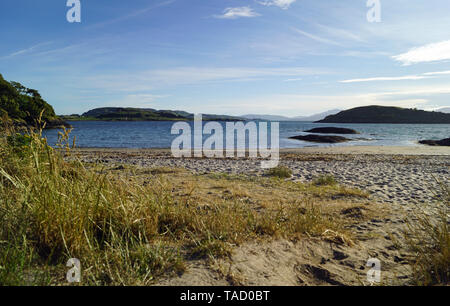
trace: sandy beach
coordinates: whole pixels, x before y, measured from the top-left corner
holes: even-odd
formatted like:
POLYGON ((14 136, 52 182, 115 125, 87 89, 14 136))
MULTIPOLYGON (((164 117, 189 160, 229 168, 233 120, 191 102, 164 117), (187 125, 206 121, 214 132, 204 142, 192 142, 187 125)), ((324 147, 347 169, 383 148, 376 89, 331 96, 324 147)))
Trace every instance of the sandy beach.
MULTIPOLYGON (((400 239, 407 219, 418 214, 434 215, 442 204, 439 192, 439 182, 446 184, 450 181, 450 149, 443 147, 344 147, 285 149, 280 151, 280 164, 292 170, 293 176, 285 180, 308 184, 321 175, 332 175, 340 185, 368 192, 368 198, 331 197, 332 204, 338 207, 344 203, 359 205, 349 210, 357 212, 348 228, 354 234, 355 244, 331 244, 325 240, 307 239, 296 240, 276 239, 239 245, 235 247, 231 258, 208 260, 189 260, 187 271, 180 276, 163 278, 157 283, 164 285, 367 285, 365 261, 371 257, 381 258, 383 264, 385 284, 407 284, 411 276, 411 268, 406 264, 411 255, 404 247, 398 247, 394 239, 400 239)), ((83 149, 77 148, 74 154, 84 162, 98 162, 120 170, 123 164, 145 169, 162 167, 181 168, 208 181, 208 176, 212 174, 241 175, 248 177, 265 177, 265 170, 260 168, 260 160, 245 158, 215 159, 207 158, 173 158, 168 149, 101 149, 95 148, 83 149)), ((248 186, 256 197, 261 192, 248 186)), ((215 193, 214 189, 209 189, 208 194, 215 193)), ((278 192, 276 186, 269 187, 278 192)), ((178 178, 172 177, 176 184, 178 178)), ((250 203, 255 199, 250 197, 250 203)))
MULTIPOLYGON (((292 180, 296 181, 307 182, 321 175, 332 175, 342 184, 363 189, 371 193, 371 199, 378 202, 404 205, 408 209, 413 209, 415 204, 435 202, 436 198, 432 191, 437 189, 438 181, 445 182, 450 181, 450 148, 422 146, 412 147, 346 146, 342 147, 284 149, 280 150, 280 165, 288 166, 293 172, 292 180)), ((143 167, 169 167, 184 168, 196 174, 217 173, 256 175, 260 176, 264 174, 258 159, 242 158, 173 158, 169 149, 126 149, 104 148, 79 148, 75 150, 82 161, 89 162, 100 161, 106 163, 120 163, 136 165, 143 167)))

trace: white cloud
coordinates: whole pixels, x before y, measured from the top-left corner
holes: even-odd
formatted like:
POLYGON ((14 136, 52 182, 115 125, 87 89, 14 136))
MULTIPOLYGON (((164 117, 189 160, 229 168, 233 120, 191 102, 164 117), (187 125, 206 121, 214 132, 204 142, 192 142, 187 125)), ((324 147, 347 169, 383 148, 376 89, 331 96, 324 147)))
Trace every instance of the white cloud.
POLYGON ((352 83, 363 82, 382 81, 391 81, 410 80, 418 80, 428 78, 427 76, 415 75, 409 75, 411 76, 391 77, 377 77, 369 78, 353 79, 340 81, 340 83, 352 83))
POLYGON ((252 8, 248 7, 233 7, 235 8, 230 7, 225 9, 222 15, 218 15, 214 16, 217 18, 228 19, 234 19, 242 17, 256 17, 261 15, 255 12, 254 12, 252 8))
POLYGON ((409 65, 417 63, 439 61, 446 60, 450 60, 450 40, 442 41, 443 42, 434 43, 411 49, 408 52, 394 56, 392 58, 403 63, 405 65, 409 65))
POLYGON ((259 1, 257 2, 265 6, 275 6, 279 7, 283 9, 288 9, 292 3, 296 2, 296 0, 267 0, 263 1, 259 1))

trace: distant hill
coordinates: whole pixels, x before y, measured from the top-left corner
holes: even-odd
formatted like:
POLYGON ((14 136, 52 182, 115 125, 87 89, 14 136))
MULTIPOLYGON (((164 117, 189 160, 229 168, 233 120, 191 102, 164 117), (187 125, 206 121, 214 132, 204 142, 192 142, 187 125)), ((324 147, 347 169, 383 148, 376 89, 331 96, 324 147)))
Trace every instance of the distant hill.
MULTIPOLYGON (((66 120, 88 120, 111 121, 185 121, 194 119, 194 114, 183 111, 162 110, 158 110, 150 108, 135 108, 113 107, 102 107, 93 109, 86 112, 81 115, 76 115, 62 116, 60 117, 66 120)), ((239 120, 243 120, 242 118, 224 115, 203 114, 202 118, 206 121, 211 120, 224 121, 239 120)))
POLYGON ((328 111, 316 114, 309 116, 301 116, 293 117, 292 120, 299 121, 314 121, 321 120, 330 115, 333 115, 338 113, 342 110, 338 109, 333 109, 328 111))
POLYGON ((450 124, 450 114, 446 114, 441 112, 435 112, 413 109, 408 109, 397 107, 373 106, 367 106, 365 107, 359 107, 343 111, 337 114, 328 116, 324 119, 316 122, 323 123, 391 123, 395 124, 406 123, 429 124, 450 124))
POLYGON ((241 116, 242 117, 249 120, 258 120, 277 121, 288 121, 292 119, 290 118, 285 116, 273 115, 264 115, 252 114, 249 114, 241 116))
POLYGON ((320 120, 324 118, 329 115, 337 113, 341 111, 338 109, 334 109, 325 112, 316 114, 309 116, 300 116, 292 117, 273 115, 261 115, 253 114, 243 115, 242 117, 249 120, 254 120, 261 119, 259 120, 278 121, 315 121, 320 120))
POLYGON ((66 126, 70 126, 57 117, 52 106, 43 99, 37 90, 28 88, 17 82, 7 82, 0 73, 0 118, 4 113, 11 119, 12 119, 15 125, 34 126, 41 115, 42 122, 45 122, 47 128, 59 127, 63 125, 66 126))

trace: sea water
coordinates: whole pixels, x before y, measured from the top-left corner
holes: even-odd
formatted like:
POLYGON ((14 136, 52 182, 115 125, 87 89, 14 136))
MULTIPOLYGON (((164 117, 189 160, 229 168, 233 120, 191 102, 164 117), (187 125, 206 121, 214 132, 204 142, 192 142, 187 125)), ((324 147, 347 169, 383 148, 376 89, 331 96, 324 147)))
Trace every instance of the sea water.
MULTIPOLYGON (((450 137, 450 124, 327 124, 308 122, 282 121, 279 126, 280 130, 280 148, 286 148, 340 146, 362 145, 367 146, 416 146, 418 140, 429 139, 441 139, 450 137), (304 131, 318 127, 332 127, 330 126, 351 128, 359 132, 359 134, 342 136, 352 139, 352 141, 336 144, 321 144, 288 139, 292 136, 309 134, 304 131)), ((69 121, 72 126, 71 139, 76 135, 76 147, 116 148, 170 148, 172 142, 177 135, 171 135, 171 128, 175 121, 69 121)), ((44 135, 48 140, 49 144, 55 145, 57 140, 57 130, 45 130, 44 135)), ((219 122, 225 127, 226 122, 219 122)), ((209 136, 205 134, 204 139, 209 136)))

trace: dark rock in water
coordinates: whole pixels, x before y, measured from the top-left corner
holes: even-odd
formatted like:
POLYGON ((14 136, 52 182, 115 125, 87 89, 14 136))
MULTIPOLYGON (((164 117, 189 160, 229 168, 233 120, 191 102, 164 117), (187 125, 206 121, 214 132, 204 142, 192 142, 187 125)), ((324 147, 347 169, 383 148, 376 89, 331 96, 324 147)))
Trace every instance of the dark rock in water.
POLYGON ((313 135, 309 134, 311 135, 302 136, 302 135, 290 137, 290 139, 302 140, 304 141, 320 143, 339 143, 343 142, 350 141, 350 139, 340 136, 331 136, 313 135))
POLYGON ((421 144, 423 144, 433 146, 450 146, 450 138, 445 138, 447 139, 437 140, 422 140, 418 142, 421 144))
POLYGON ((310 130, 304 131, 307 132, 311 133, 328 134, 359 134, 358 132, 352 129, 347 128, 329 127, 320 127, 318 128, 314 128, 310 130))
POLYGON ((71 125, 63 120, 59 119, 56 119, 52 120, 46 121, 45 129, 58 129, 64 127, 69 128, 73 127, 71 125))

